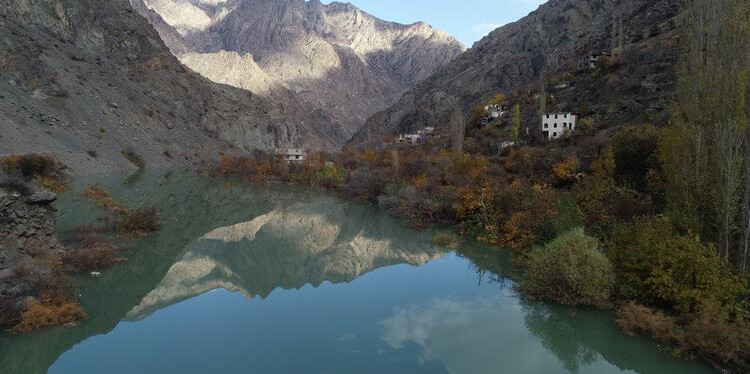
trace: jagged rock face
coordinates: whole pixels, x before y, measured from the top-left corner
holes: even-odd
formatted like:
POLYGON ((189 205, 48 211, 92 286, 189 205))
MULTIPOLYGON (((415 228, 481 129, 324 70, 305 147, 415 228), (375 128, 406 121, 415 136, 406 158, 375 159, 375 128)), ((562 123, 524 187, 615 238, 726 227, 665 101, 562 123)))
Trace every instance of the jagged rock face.
POLYGON ((190 163, 215 156, 219 152, 246 151, 300 145, 300 128, 281 115, 280 109, 265 99, 241 90, 216 84, 183 67, 166 47, 149 23, 132 9, 126 0, 97 1, 91 0, 0 0, 0 154, 38 152, 53 153, 72 168, 72 172, 80 174, 132 167, 120 152, 129 147, 145 159, 147 165, 156 167, 190 163))
POLYGON ((388 106, 404 91, 449 62, 463 51, 463 46, 453 38, 423 23, 404 25, 382 21, 349 4, 333 3, 325 6, 318 1, 284 0, 234 0, 222 1, 176 0, 131 0, 152 22, 175 54, 189 67, 212 79, 274 98, 278 101, 290 97, 305 111, 316 112, 327 120, 309 124, 321 133, 342 134, 334 137, 318 136, 331 145, 341 145, 372 114, 388 106), (256 73, 254 67, 238 71, 237 56, 217 55, 220 51, 236 52, 245 59, 249 56, 265 74, 256 73), (278 88, 264 91, 270 77, 278 88), (181 57, 187 45, 193 49, 188 58, 181 57), (182 40, 174 40, 175 31, 182 35, 182 40), (229 75, 233 79, 220 79, 229 75))
POLYGON ((592 52, 610 51, 613 22, 622 23, 626 42, 648 33, 652 28, 670 20, 678 13, 679 2, 668 0, 552 0, 519 21, 499 28, 474 45, 471 49, 406 93, 391 107, 372 116, 352 140, 356 143, 373 140, 385 134, 428 126, 443 127, 451 117, 457 114, 465 118, 469 116, 471 107, 499 92, 509 92, 525 88, 544 77, 563 71, 573 71, 578 58, 592 52))

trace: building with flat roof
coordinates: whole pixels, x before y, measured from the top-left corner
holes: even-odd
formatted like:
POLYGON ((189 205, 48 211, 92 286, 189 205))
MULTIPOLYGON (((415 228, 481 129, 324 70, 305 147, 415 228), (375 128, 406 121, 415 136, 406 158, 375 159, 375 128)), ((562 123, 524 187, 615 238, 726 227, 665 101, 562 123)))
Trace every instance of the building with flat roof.
POLYGON ((547 140, 559 139, 567 133, 573 131, 578 121, 579 115, 575 113, 567 112, 563 112, 561 113, 550 113, 543 115, 542 122, 542 132, 547 140))

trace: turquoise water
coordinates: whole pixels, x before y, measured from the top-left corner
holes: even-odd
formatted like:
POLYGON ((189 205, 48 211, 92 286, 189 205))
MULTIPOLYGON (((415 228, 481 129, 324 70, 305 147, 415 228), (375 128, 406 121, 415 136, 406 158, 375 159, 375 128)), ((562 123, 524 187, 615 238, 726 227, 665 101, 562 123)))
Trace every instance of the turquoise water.
MULTIPOLYGON (((164 229, 155 235, 135 242, 127 253, 129 261, 105 270, 101 278, 79 277, 81 300, 91 317, 75 327, 62 327, 25 335, 0 335, 0 365, 3 373, 107 374, 130 373, 518 373, 622 373, 685 374, 713 372, 701 364, 674 360, 652 341, 625 336, 616 329, 611 312, 570 309, 527 300, 514 292, 514 284, 507 277, 512 269, 498 251, 465 241, 458 252, 430 246, 431 232, 412 231, 377 208, 340 200, 330 195, 284 186, 248 186, 177 174, 149 174, 126 182, 114 176, 97 180, 130 206, 158 206, 164 229)), ((61 234, 78 226, 95 222, 100 213, 73 191, 58 203, 61 234)))

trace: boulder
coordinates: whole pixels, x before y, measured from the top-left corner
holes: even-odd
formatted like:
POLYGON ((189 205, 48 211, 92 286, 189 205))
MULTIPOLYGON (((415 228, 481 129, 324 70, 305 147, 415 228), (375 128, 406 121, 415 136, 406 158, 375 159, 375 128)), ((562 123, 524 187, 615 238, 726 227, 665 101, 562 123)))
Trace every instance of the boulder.
POLYGON ((29 203, 34 204, 38 204, 42 205, 49 204, 55 201, 58 196, 54 192, 46 191, 39 191, 34 193, 27 199, 29 203))

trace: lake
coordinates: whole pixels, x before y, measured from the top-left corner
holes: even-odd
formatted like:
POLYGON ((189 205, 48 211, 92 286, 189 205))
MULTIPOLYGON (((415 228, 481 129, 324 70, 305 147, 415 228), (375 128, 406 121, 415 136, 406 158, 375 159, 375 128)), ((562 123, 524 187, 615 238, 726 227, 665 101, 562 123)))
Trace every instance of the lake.
POLYGON ((376 207, 343 200, 332 195, 296 187, 273 185, 255 186, 179 173, 149 173, 133 176, 109 176, 81 181, 57 203, 60 235, 81 226, 94 223, 103 214, 79 194, 84 185, 98 182, 130 207, 158 207, 163 228, 157 234, 132 242, 125 254, 129 260, 104 270, 100 279, 84 275, 77 277, 82 303, 90 317, 77 326, 55 328, 23 335, 0 334, 0 367, 3 374, 285 373, 335 374, 376 373, 528 374, 585 373, 701 374, 714 372, 702 363, 673 360, 665 349, 646 339, 626 336, 617 329, 612 312, 566 308, 529 300, 516 294, 512 266, 499 250, 466 240, 455 251, 430 245, 433 232, 412 230, 376 207))

